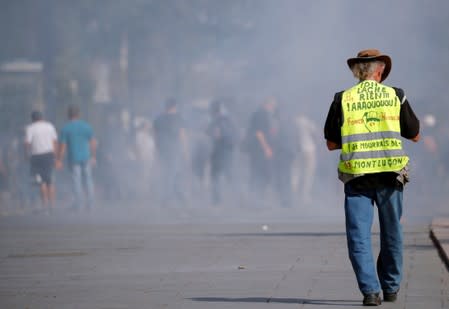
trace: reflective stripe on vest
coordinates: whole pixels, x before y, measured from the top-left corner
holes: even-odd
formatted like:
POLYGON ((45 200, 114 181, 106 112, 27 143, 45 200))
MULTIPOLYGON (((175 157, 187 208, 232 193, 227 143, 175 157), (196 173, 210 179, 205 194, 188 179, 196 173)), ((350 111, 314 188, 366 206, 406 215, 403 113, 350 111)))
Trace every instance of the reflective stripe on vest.
POLYGON ((342 149, 340 157, 339 170, 344 173, 356 175, 391 171, 398 172, 407 165, 409 159, 403 151, 400 133, 400 113, 401 103, 394 89, 371 80, 366 80, 343 92, 342 99, 343 124, 341 129, 342 143, 342 149))

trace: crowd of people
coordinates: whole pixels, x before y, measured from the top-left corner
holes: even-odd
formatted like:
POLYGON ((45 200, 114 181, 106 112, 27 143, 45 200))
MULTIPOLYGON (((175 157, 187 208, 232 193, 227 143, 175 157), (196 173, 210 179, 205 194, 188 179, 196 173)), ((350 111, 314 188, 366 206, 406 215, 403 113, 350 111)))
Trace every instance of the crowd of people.
MULTIPOLYGON (((311 204, 318 183, 331 189, 336 195, 340 190, 333 180, 335 169, 320 142, 322 131, 319 124, 304 112, 290 113, 275 97, 269 97, 251 109, 243 113, 226 99, 213 100, 205 107, 198 108, 172 99, 165 100, 162 112, 154 115, 131 115, 123 111, 103 114, 104 122, 88 124, 82 110, 75 106, 69 106, 67 124, 59 128, 54 127, 41 111, 33 111, 29 124, 17 129, 17 134, 0 134, 0 213, 14 213, 31 210, 38 212, 56 209, 78 209, 127 202, 154 207, 170 205, 202 205, 207 206, 231 204, 238 207, 248 205, 275 205, 274 207, 296 207, 311 204), (77 134, 83 136, 79 145, 77 134)), ((432 115, 426 115, 423 121, 423 147, 413 161, 414 171, 438 179, 438 188, 447 186, 447 163, 445 159, 446 148, 441 139, 447 133, 438 131, 441 126, 432 115), (421 157, 433 158, 431 166, 422 161, 421 157)), ((428 191, 422 186, 418 186, 415 192, 428 191)))
POLYGON ((0 143, 0 203, 2 212, 33 210, 37 212, 50 212, 55 209, 69 209, 74 210, 89 209, 97 205, 128 201, 151 206, 178 206, 187 204, 222 205, 228 203, 250 203, 261 206, 269 200, 282 207, 292 207, 294 199, 306 202, 310 199, 316 166, 316 136, 320 133, 313 121, 303 113, 295 117, 283 112, 275 97, 267 98, 243 120, 239 118, 225 99, 214 100, 198 112, 186 112, 185 104, 181 105, 174 99, 168 99, 164 104, 163 111, 153 117, 134 116, 124 113, 106 115, 101 129, 84 120, 78 106, 69 106, 66 125, 56 129, 41 111, 32 111, 31 123, 25 126, 25 130, 14 136, 4 136, 0 143))

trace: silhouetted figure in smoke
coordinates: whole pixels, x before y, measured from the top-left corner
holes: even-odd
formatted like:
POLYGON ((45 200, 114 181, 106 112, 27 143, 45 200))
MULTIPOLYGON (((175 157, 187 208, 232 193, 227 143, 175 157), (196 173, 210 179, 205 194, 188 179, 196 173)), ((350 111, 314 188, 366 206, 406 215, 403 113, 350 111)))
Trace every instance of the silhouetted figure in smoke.
POLYGON ((160 191, 163 203, 176 200, 178 202, 184 201, 184 193, 182 179, 183 173, 188 157, 186 134, 183 120, 177 109, 177 102, 173 99, 169 99, 165 105, 165 111, 156 118, 153 125, 157 156, 160 170, 159 178, 160 180, 160 191))
POLYGON ((247 152, 249 157, 250 177, 250 183, 251 189, 254 194, 264 193, 273 180, 273 155, 274 147, 273 142, 278 130, 279 124, 277 109, 277 101, 273 98, 269 98, 251 115, 247 135, 245 149, 247 152))
POLYGON ((192 195, 199 203, 199 200, 205 198, 209 188, 210 182, 209 172, 210 168, 210 156, 212 148, 211 138, 208 133, 208 128, 211 120, 210 117, 210 110, 202 105, 196 105, 190 110, 189 135, 189 145, 191 145, 191 168, 194 179, 191 184, 192 195))
POLYGON ((67 152, 67 163, 71 173, 72 179, 72 183, 75 201, 72 209, 79 210, 84 204, 89 208, 93 206, 94 190, 94 186, 92 176, 92 166, 96 166, 96 153, 97 143, 93 133, 92 127, 85 121, 80 119, 80 109, 76 106, 69 106, 68 113, 69 122, 65 124, 61 131, 60 144, 57 165, 62 168, 62 160, 67 152))
POLYGON ((285 122, 283 125, 279 116, 278 105, 275 98, 268 98, 259 109, 255 111, 251 117, 247 134, 246 149, 248 152, 250 163, 250 175, 251 187, 255 194, 265 193, 269 186, 273 188, 280 194, 282 206, 290 206, 291 180, 291 166, 294 156, 293 151, 288 143, 288 129, 285 122))
POLYGON ((129 150, 129 143, 130 137, 124 129, 120 118, 120 114, 115 111, 111 111, 107 116, 105 125, 106 129, 104 133, 101 137, 98 152, 99 163, 98 166, 98 174, 101 176, 104 187, 104 198, 109 201, 113 201, 122 200, 130 197, 130 192, 129 187, 135 184, 130 184, 129 178, 126 171, 131 169, 128 156, 129 150))
POLYGON ((197 186, 196 190, 200 192, 204 191, 204 187, 206 186, 208 181, 207 172, 209 164, 209 158, 211 150, 210 139, 207 133, 207 124, 201 130, 197 129, 190 132, 189 136, 189 140, 192 144, 192 170, 193 174, 196 178, 197 182, 197 186))
POLYGON ((269 98, 264 102, 262 106, 251 115, 249 126, 247 134, 246 149, 248 152, 250 164, 250 183, 253 191, 263 192, 270 183, 272 179, 272 173, 273 145, 273 141, 278 129, 279 122, 277 118, 277 103, 274 98, 269 98))
POLYGON ((293 186, 295 191, 299 193, 303 202, 308 203, 312 201, 312 190, 316 172, 317 160, 316 141, 318 140, 317 136, 319 131, 315 123, 306 114, 302 113, 295 118, 295 129, 298 135, 299 152, 294 164, 294 173, 293 186))
POLYGON ((212 192, 212 198, 214 203, 219 203, 221 200, 221 178, 225 177, 229 185, 231 183, 232 165, 234 147, 237 132, 233 122, 226 110, 222 102, 218 101, 214 101, 211 105, 211 122, 208 129, 208 134, 211 138, 212 142, 212 149, 210 157, 210 169, 212 192))
POLYGON ((42 205, 45 211, 49 211, 54 207, 55 193, 55 189, 53 181, 53 168, 55 164, 55 154, 57 150, 57 135, 55 127, 49 122, 44 120, 42 113, 38 111, 33 111, 31 115, 32 124, 31 124, 26 127, 25 138, 25 148, 30 161, 31 175, 36 185, 38 185, 40 190, 42 205))
POLYGON ((137 185, 138 191, 142 193, 142 195, 147 195, 152 187, 152 177, 150 177, 154 174, 155 152, 155 145, 153 131, 151 123, 146 119, 139 119, 139 123, 135 125, 137 126, 135 134, 135 144, 136 158, 138 165, 138 170, 136 171, 139 176, 139 180, 141 183, 137 185))
POLYGON ((273 182, 274 188, 278 195, 282 207, 292 207, 292 182, 291 184, 292 177, 293 163, 297 153, 298 143, 297 132, 294 127, 293 121, 287 114, 283 113, 282 114, 278 111, 277 117, 279 122, 278 125, 277 132, 273 132, 273 151, 272 166, 273 182))

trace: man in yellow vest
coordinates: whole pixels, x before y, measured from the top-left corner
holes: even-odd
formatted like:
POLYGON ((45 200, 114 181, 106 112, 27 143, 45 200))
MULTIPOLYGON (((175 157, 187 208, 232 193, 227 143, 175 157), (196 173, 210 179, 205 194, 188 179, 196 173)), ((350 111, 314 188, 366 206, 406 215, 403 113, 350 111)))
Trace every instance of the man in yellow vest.
POLYGON ((403 187, 408 181, 408 158, 403 150, 401 137, 415 142, 419 141, 419 121, 415 115, 402 89, 381 84, 387 77, 391 69, 391 58, 374 49, 360 51, 356 57, 347 60, 348 66, 359 81, 354 87, 335 94, 325 123, 324 134, 329 150, 341 149, 340 161, 338 167, 339 179, 344 182, 346 232, 349 255, 357 280, 359 288, 363 295, 363 306, 376 306, 381 304, 380 291, 383 290, 383 301, 396 301, 402 277, 402 229, 400 221, 402 213, 403 187), (371 245, 371 232, 374 210, 373 204, 377 206, 380 228, 380 252, 375 265, 371 245))

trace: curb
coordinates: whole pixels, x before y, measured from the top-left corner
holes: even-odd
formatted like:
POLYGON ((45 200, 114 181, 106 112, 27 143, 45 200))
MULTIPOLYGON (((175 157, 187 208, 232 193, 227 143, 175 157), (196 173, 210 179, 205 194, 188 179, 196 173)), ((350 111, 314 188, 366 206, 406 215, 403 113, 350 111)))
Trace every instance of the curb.
POLYGON ((447 254, 441 245, 438 239, 435 235, 434 231, 431 228, 430 233, 430 237, 438 251, 440 257, 445 264, 445 265, 449 272, 449 259, 447 254))
POLYGON ((444 219, 438 218, 440 219, 436 219, 432 220, 432 223, 430 227, 429 237, 433 242, 437 250, 440 257, 445 265, 447 270, 449 271, 449 258, 448 253, 445 249, 442 243, 443 240, 440 238, 445 238, 440 234, 446 234, 446 236, 449 232, 449 225, 445 222, 449 222, 449 219, 444 219), (443 233, 444 230, 447 233, 443 233))

